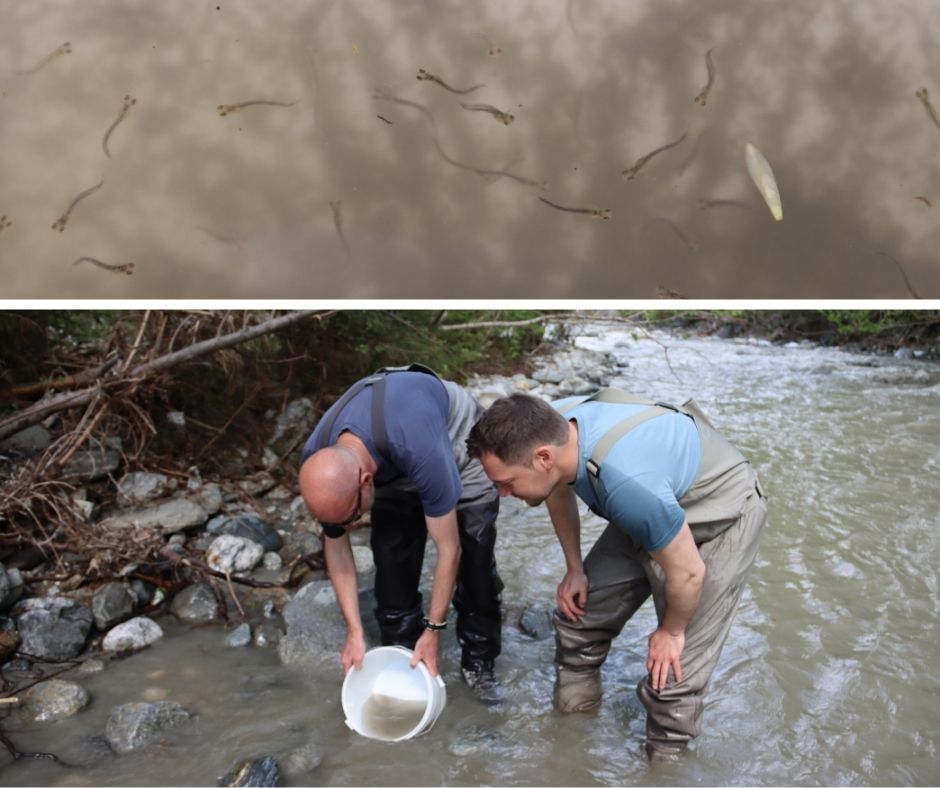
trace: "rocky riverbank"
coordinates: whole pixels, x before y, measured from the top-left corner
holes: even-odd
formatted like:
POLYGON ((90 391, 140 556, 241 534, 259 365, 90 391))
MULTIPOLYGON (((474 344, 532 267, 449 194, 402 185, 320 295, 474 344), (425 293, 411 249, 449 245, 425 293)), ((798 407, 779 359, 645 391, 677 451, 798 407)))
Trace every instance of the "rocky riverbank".
MULTIPOLYGON (((69 480, 68 514, 106 544, 140 545, 137 560, 113 563, 114 555, 71 551, 76 531, 45 523, 49 547, 45 554, 28 546, 6 545, 0 569, 0 653, 4 700, 0 732, 80 716, 94 699, 83 683, 86 677, 107 670, 115 660, 133 658, 161 639, 168 624, 218 629, 230 648, 275 648, 283 665, 302 671, 336 660, 337 646, 344 638, 344 624, 322 562, 322 531, 298 496, 294 472, 280 461, 286 450, 301 444, 318 417, 311 400, 302 397, 269 419, 269 437, 254 470, 247 450, 229 464, 233 473, 209 479, 192 466, 186 473, 125 468, 121 443, 115 437, 85 448, 71 458, 63 476, 69 480)), ((607 383, 618 364, 610 354, 564 346, 532 363, 530 375, 471 379, 469 387, 484 405, 514 389, 551 397, 590 392, 607 383)), ((154 746, 194 724, 192 710, 155 692, 144 701, 118 704, 110 711, 104 730, 89 730, 80 765, 154 746)), ((220 785, 274 785, 298 771, 307 775, 320 761, 316 748, 306 747, 278 760, 272 756, 248 757, 220 779, 220 785)), ((0 471, 8 473, 48 448, 57 436, 42 427, 31 427, 0 445, 0 471)), ((367 528, 354 533, 354 556, 359 570, 364 610, 370 607, 372 564, 367 528)), ((537 639, 550 637, 547 610, 517 610, 512 622, 537 639)), ((187 430, 186 413, 173 413, 163 430, 187 430)), ((12 736, 4 735, 8 753, 19 754, 12 736)))

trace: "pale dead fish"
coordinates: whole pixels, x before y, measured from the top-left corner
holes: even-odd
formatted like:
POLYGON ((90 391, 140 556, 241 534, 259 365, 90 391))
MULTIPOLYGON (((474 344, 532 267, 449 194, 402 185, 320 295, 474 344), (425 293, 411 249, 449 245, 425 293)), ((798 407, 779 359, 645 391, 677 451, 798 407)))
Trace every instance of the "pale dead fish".
POLYGON ((783 219, 782 205, 778 187, 770 165, 762 153, 750 143, 746 143, 745 155, 748 172, 768 206, 775 220, 779 221, 783 219))

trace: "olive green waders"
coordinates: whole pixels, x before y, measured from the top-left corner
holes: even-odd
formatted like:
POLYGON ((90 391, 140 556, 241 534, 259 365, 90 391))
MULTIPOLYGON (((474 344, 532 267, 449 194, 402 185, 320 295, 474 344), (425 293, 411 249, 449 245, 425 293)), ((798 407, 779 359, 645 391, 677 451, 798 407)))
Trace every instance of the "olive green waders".
MULTIPOLYGON (((651 404, 649 409, 612 427, 596 446, 588 471, 597 477, 606 451, 635 425, 665 412, 678 410, 694 418, 701 441, 701 459, 698 475, 680 502, 707 570, 700 600, 687 628, 685 647, 681 655, 683 680, 677 683, 671 671, 667 686, 658 692, 653 689, 648 675, 639 682, 636 692, 647 710, 647 746, 649 753, 677 753, 700 732, 704 690, 716 665, 749 572, 753 564, 767 516, 767 503, 754 470, 740 452, 716 431, 692 400, 679 409, 634 398, 609 388, 589 398, 597 401, 651 404)), ((613 522, 608 525, 583 562, 589 585, 585 614, 576 622, 567 621, 556 609, 553 620, 556 630, 556 665, 555 706, 563 712, 592 710, 601 702, 600 668, 609 653, 611 641, 651 594, 660 623, 665 612, 664 575, 661 568, 640 545, 613 522)))

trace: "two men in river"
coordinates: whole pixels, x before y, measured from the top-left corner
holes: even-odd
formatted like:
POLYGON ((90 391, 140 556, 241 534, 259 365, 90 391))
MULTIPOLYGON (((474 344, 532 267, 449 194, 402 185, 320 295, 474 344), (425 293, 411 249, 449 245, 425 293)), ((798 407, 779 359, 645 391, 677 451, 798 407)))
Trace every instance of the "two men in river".
POLYGON ((299 483, 306 506, 323 526, 326 563, 348 631, 340 659, 344 671, 360 666, 367 647, 359 607, 356 570, 348 531, 364 524, 367 513, 371 513, 371 545, 375 567, 375 613, 383 645, 402 645, 414 650, 413 667, 420 659, 437 676, 440 632, 445 628, 452 595, 456 616, 456 635, 462 651, 461 672, 472 689, 485 703, 499 700, 499 688, 494 679, 494 662, 501 649, 501 584, 494 557, 499 496, 478 461, 468 456, 465 441, 482 408, 467 391, 418 364, 407 368, 385 369, 354 384, 326 411, 303 448, 299 483), (437 546, 437 557, 426 615, 419 585, 428 534, 437 546))
POLYGON ((348 533, 371 510, 371 542, 376 568, 376 614, 384 643, 414 647, 413 665, 423 659, 433 674, 438 672, 438 634, 445 622, 453 589, 463 676, 483 698, 497 689, 492 669, 500 648, 500 583, 493 556, 499 495, 512 495, 534 506, 545 502, 568 567, 557 591, 554 705, 562 712, 593 711, 602 699, 600 672, 613 640, 648 597, 654 600, 659 626, 648 637, 647 671, 636 690, 647 711, 646 748, 651 758, 675 758, 700 731, 704 693, 726 638, 766 522, 767 503, 755 471, 737 449, 717 432, 692 400, 681 407, 647 401, 613 389, 551 403, 522 393, 499 399, 485 413, 466 391, 414 364, 409 370, 383 371, 357 382, 326 412, 304 448, 299 485, 306 504, 324 525, 326 562, 348 629, 341 659, 344 670, 360 665, 366 649, 358 602, 355 570, 348 533), (610 523, 582 561, 578 497, 610 523), (419 580, 427 534, 436 542, 438 555, 427 616, 423 617, 419 580))
POLYGON ((727 635, 766 522, 767 503, 755 471, 737 449, 720 435, 692 400, 680 408, 633 397, 615 389, 605 389, 592 396, 547 403, 530 395, 516 394, 496 401, 471 431, 467 446, 503 495, 512 495, 534 506, 545 502, 565 557, 567 572, 557 587, 555 704, 561 712, 590 711, 601 701, 600 670, 613 640, 647 597, 654 600, 659 625, 648 637, 647 675, 641 679, 636 690, 647 711, 646 748, 651 759, 674 759, 701 730, 703 695, 727 635), (582 562, 578 497, 609 523, 582 562))

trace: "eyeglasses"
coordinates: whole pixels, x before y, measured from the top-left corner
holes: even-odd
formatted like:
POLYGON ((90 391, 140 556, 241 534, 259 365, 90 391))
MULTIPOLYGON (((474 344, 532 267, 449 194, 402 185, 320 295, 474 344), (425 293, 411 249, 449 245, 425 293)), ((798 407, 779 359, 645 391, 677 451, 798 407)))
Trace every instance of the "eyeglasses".
POLYGON ((362 518, 363 514, 362 509, 362 469, 360 466, 357 487, 357 499, 355 511, 352 516, 341 522, 335 523, 324 523, 322 524, 336 527, 343 527, 351 524, 362 518))

